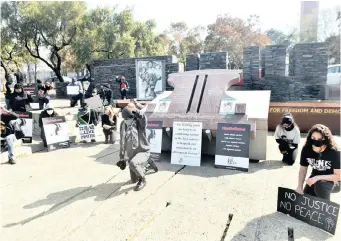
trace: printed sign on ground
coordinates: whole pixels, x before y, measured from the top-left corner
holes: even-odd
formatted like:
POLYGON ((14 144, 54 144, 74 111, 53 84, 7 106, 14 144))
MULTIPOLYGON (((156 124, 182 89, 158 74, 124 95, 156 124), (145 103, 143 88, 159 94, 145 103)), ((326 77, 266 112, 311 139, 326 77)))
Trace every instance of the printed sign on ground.
POLYGON ((148 121, 147 128, 147 138, 150 144, 150 158, 155 162, 160 162, 161 160, 162 137, 162 132, 163 122, 161 121, 148 121))
POLYGON ((218 123, 216 141, 216 145, 215 166, 219 168, 224 168, 243 171, 248 171, 249 165, 249 157, 250 135, 250 125, 243 124, 218 123))
POLYGON ((325 200, 321 198, 315 197, 308 195, 301 195, 293 190, 286 188, 279 187, 278 192, 277 211, 286 214, 288 214, 293 217, 311 225, 324 230, 332 234, 335 234, 340 206, 338 204, 325 200))
POLYGON ((64 116, 60 116, 62 117, 56 117, 44 118, 42 119, 43 123, 43 126, 46 139, 46 142, 50 150, 63 147, 69 147, 70 145, 68 130, 67 124, 64 116))
POLYGON ((78 95, 79 93, 79 86, 67 86, 67 95, 78 95))
POLYGON ((95 134, 95 128, 94 124, 89 124, 91 125, 80 125, 79 128, 80 141, 89 141, 95 139, 96 135, 95 134))
POLYGON ((16 112, 20 119, 17 120, 19 126, 25 137, 21 138, 23 143, 32 143, 33 129, 33 124, 32 113, 30 112, 16 112))
POLYGON ((176 164, 194 166, 200 166, 201 158, 202 129, 202 122, 173 122, 173 131, 172 146, 171 163, 176 164))
POLYGON ((29 103, 30 107, 34 110, 39 110, 39 103, 29 103))

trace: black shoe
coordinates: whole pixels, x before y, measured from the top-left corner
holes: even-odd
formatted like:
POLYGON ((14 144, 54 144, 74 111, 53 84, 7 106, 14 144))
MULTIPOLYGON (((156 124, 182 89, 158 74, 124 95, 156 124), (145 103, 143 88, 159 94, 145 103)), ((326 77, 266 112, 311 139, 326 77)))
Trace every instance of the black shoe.
POLYGON ((146 185, 146 181, 144 177, 142 178, 140 178, 137 184, 134 189, 134 191, 139 191, 143 189, 146 185))
POLYGON ((13 158, 9 158, 8 162, 10 163, 8 164, 13 164, 11 165, 16 164, 15 160, 13 158))
POLYGON ((94 139, 92 139, 91 142, 94 143, 97 141, 94 139))
POLYGON ((149 170, 153 169, 155 173, 158 172, 158 168, 155 163, 154 161, 150 160, 148 160, 148 163, 146 167, 146 172, 149 170))

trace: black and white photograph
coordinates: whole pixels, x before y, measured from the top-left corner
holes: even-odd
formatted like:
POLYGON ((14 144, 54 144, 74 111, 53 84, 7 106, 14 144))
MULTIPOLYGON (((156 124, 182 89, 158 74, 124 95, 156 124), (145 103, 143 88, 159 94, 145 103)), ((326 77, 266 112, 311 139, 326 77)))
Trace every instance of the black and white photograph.
POLYGON ((169 99, 165 99, 163 100, 159 100, 161 101, 157 102, 155 107, 154 112, 159 113, 167 113, 170 105, 171 104, 171 100, 169 99))
POLYGON ((43 126, 46 138, 47 145, 56 144, 65 142, 69 142, 69 138, 68 131, 67 123, 65 121, 65 117, 63 116, 61 117, 60 117, 43 118, 43 126))
POLYGON ((162 132, 163 122, 161 121, 148 121, 146 134, 148 141, 150 144, 150 150, 152 160, 157 162, 161 161, 162 138, 162 132))
POLYGON ((235 99, 231 98, 224 98, 221 102, 219 113, 221 115, 231 114, 235 114, 235 99))
POLYGON ((165 89, 165 70, 163 61, 143 60, 136 60, 136 79, 137 99, 142 100, 150 100, 154 99, 157 95, 161 94, 165 89))
POLYGON ((19 117, 18 119, 14 121, 16 123, 12 123, 16 125, 18 130, 19 130, 19 128, 22 133, 23 137, 21 138, 23 143, 32 143, 33 129, 33 124, 32 113, 30 112, 16 112, 16 113, 19 117))

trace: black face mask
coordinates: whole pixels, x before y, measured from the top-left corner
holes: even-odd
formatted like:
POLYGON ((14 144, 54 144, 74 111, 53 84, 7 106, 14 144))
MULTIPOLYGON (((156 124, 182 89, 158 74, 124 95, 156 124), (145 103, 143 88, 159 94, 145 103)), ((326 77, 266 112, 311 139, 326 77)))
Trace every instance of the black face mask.
POLYGON ((320 147, 326 144, 326 141, 324 140, 312 140, 314 139, 311 140, 312 144, 313 145, 317 147, 320 147))

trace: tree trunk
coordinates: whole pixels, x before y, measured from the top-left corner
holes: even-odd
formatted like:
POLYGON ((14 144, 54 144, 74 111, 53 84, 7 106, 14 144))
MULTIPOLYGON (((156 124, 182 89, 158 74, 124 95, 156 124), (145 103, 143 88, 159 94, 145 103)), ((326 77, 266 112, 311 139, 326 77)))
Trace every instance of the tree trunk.
POLYGON ((37 80, 37 63, 35 62, 34 76, 35 83, 37 80))
POLYGON ((27 71, 28 79, 28 83, 31 83, 31 76, 30 71, 30 67, 29 63, 25 63, 27 64, 27 71))
POLYGON ((1 60, 1 67, 4 69, 5 73, 5 77, 6 81, 9 81, 10 77, 9 73, 7 68, 1 60))
POLYGON ((56 75, 57 79, 58 78, 60 82, 64 82, 64 80, 62 76, 60 68, 58 69, 54 68, 53 70, 56 75))

